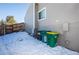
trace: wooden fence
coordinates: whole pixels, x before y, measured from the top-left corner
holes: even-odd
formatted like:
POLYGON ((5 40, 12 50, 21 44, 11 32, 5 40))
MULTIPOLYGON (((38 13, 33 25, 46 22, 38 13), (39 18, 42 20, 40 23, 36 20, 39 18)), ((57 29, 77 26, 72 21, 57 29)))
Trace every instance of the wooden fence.
POLYGON ((0 25, 0 35, 2 35, 14 32, 23 31, 25 30, 25 24, 23 23, 18 23, 16 24, 11 25, 7 25, 3 24, 5 25, 0 25))

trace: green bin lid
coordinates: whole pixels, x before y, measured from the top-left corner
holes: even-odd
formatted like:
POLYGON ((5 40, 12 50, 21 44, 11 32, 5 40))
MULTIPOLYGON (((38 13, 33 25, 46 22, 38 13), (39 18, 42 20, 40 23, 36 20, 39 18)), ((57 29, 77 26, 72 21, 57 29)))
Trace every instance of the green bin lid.
POLYGON ((57 32, 47 32, 47 34, 60 34, 57 32))

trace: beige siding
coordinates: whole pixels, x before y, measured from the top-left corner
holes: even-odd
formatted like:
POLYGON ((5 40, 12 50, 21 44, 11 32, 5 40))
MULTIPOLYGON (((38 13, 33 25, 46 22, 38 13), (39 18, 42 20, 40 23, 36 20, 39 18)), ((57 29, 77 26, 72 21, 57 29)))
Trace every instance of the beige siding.
POLYGON ((25 25, 26 23, 25 27, 26 25, 26 30, 28 33, 32 33, 33 25, 33 4, 30 4, 27 12, 26 11, 25 20, 25 25))
POLYGON ((55 4, 57 3, 52 3, 48 4, 48 3, 43 4, 45 3, 40 3, 38 7, 39 7, 39 10, 43 8, 44 7, 46 7, 47 14, 45 15, 47 15, 47 19, 45 20, 40 21, 38 22, 39 24, 39 28, 38 26, 39 30, 47 30, 58 31, 59 32, 64 36, 62 40, 65 40, 67 42, 62 42, 61 44, 73 50, 79 51, 79 4, 69 3, 70 4, 66 3, 62 3, 64 4, 60 3, 55 4), (69 31, 67 32, 63 32, 63 29, 62 28, 64 23, 69 23, 69 31))

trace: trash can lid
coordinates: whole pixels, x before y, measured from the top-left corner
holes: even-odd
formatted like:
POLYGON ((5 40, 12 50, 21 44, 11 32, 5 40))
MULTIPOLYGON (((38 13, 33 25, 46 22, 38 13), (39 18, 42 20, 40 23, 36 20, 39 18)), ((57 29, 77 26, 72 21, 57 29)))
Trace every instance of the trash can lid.
POLYGON ((47 32, 47 34, 60 34, 57 32, 47 32))

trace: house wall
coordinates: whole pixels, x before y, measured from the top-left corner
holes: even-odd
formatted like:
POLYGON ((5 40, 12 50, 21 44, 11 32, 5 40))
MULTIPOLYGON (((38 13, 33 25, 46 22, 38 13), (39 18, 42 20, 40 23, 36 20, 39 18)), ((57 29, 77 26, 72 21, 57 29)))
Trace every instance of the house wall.
POLYGON ((38 20, 38 11, 37 13, 38 9, 38 3, 35 3, 35 24, 34 35, 37 35, 38 28, 39 24, 37 18, 38 20))
POLYGON ((24 19, 25 21, 25 28, 28 33, 32 34, 34 31, 34 20, 35 16, 34 18, 35 14, 34 16, 34 8, 35 10, 34 5, 33 3, 30 3, 27 11, 24 19))
POLYGON ((76 3, 68 3, 70 4, 66 3, 49 3, 51 4, 47 3, 41 3, 37 6, 39 7, 38 10, 38 11, 43 8, 46 7, 47 14, 45 15, 47 16, 46 20, 44 20, 38 21, 39 26, 38 29, 41 30, 48 30, 60 32, 61 36, 60 34, 60 41, 59 42, 61 45, 73 50, 79 51, 79 4, 78 3, 74 4, 76 3), (63 28, 63 24, 64 24, 67 23, 69 24, 68 30, 69 29, 68 31, 64 31, 63 28))

